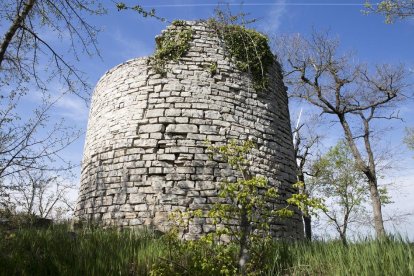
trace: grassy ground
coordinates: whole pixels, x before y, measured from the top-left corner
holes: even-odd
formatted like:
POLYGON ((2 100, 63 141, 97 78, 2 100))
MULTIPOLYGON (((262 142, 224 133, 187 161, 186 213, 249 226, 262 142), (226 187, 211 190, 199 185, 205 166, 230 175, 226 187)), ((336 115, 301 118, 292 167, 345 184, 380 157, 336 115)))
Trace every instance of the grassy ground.
MULTIPOLYGON (((201 247, 179 247, 191 249, 188 253, 177 251, 177 244, 173 245, 166 239, 147 231, 128 231, 120 232, 112 230, 85 230, 76 234, 70 233, 65 226, 55 226, 44 230, 29 229, 10 232, 0 232, 0 275, 148 275, 153 268, 168 262, 169 270, 169 275, 213 275, 211 271, 202 271, 194 265, 200 257, 209 261, 212 252, 209 248, 201 247)), ((370 240, 353 243, 346 247, 339 242, 285 243, 273 243, 266 251, 266 270, 261 274, 270 275, 414 275, 414 245, 399 239, 389 239, 382 241, 374 241, 370 240)))

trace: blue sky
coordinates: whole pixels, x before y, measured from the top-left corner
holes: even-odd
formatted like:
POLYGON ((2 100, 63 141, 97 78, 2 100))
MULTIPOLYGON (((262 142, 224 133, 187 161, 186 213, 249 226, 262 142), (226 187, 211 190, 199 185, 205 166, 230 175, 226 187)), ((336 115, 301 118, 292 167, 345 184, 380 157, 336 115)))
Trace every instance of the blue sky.
MULTIPOLYGON (((364 0, 343 1, 333 0, 304 0, 300 1, 280 0, 244 1, 245 5, 241 6, 241 1, 229 1, 233 11, 249 12, 251 17, 260 19, 255 27, 273 36, 284 34, 300 33, 306 35, 315 30, 327 31, 340 40, 342 51, 355 51, 359 61, 370 64, 379 63, 404 63, 414 71, 414 18, 386 25, 382 16, 373 14, 368 16, 362 14, 364 0)), ((132 11, 117 11, 113 1, 104 1, 109 14, 90 18, 90 22, 102 30, 98 37, 101 57, 82 57, 80 62, 73 61, 86 75, 93 87, 100 77, 109 69, 129 59, 150 55, 154 50, 154 37, 168 25, 152 18, 144 18, 132 11)), ((413 101, 403 103, 400 109, 405 122, 394 122, 392 131, 385 134, 381 140, 390 146, 393 152, 401 152, 394 162, 398 169, 390 172, 383 182, 397 182, 400 188, 392 192, 396 204, 385 209, 392 213, 395 208, 414 213, 414 152, 409 152, 402 142, 403 130, 406 125, 414 126, 414 110, 413 101)), ((198 0, 172 0, 166 1, 147 0, 143 1, 123 1, 128 5, 140 4, 147 8, 155 7, 158 15, 171 21, 175 19, 201 19, 213 16, 213 11, 218 1, 198 0)), ((87 122, 88 106, 76 96, 70 95, 63 98, 54 109, 54 115, 65 117, 67 121, 85 130, 87 122)), ((66 155, 75 162, 81 162, 84 136, 67 151, 66 155)), ((414 233, 414 217, 410 216, 409 222, 397 230, 414 233)), ((293 120, 302 105, 292 104, 291 111, 293 120)), ((328 147, 334 143, 338 136, 330 136, 325 142, 328 147)), ((35 101, 36 95, 25 102, 35 101)), ((49 39, 54 39, 52 34, 49 39)), ((57 41, 57 45, 63 42, 57 41)), ((337 133, 341 133, 339 127, 337 133)), ((414 239, 413 233, 410 238, 414 239)))

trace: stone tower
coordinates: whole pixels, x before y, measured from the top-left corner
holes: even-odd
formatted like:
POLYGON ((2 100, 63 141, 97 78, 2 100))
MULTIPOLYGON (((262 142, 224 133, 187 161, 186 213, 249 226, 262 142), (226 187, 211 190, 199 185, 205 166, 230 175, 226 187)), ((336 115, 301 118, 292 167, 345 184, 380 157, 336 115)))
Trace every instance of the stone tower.
MULTIPOLYGON (((186 21, 186 25, 192 29, 192 37, 187 51, 179 60, 167 62, 165 75, 157 73, 149 58, 139 58, 128 61, 108 71, 99 81, 93 94, 87 130, 81 175, 81 185, 75 215, 78 219, 92 220, 106 226, 131 227, 150 225, 162 231, 168 227, 168 214, 176 209, 186 210, 207 209, 216 201, 220 182, 235 175, 227 164, 210 160, 206 150, 206 140, 216 143, 224 143, 230 139, 250 139, 256 142, 258 148, 253 153, 253 171, 266 177, 271 185, 278 187, 280 204, 295 191, 291 186, 296 181, 295 167, 286 90, 282 80, 279 66, 274 62, 270 69, 268 89, 259 93, 253 89, 250 75, 239 70, 228 56, 222 42, 205 22, 186 21)), ((276 237, 302 238, 304 232, 300 214, 296 209, 294 217, 275 221, 271 226, 276 237)), ((191 225, 187 234, 190 238, 212 230, 215 226, 208 224, 209 220, 201 217, 191 225)), ((180 26, 171 25, 167 31, 180 26)))

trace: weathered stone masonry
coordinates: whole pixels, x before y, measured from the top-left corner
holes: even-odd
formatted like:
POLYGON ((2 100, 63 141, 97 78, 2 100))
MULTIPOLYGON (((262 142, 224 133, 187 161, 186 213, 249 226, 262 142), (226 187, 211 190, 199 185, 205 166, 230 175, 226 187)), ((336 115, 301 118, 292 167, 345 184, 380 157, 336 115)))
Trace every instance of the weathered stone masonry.
MULTIPOLYGON (((271 184, 277 186, 281 195, 280 204, 295 190, 290 187, 295 181, 295 165, 286 92, 277 63, 270 70, 271 77, 268 91, 257 93, 253 90, 250 76, 239 71, 226 55, 223 45, 214 32, 202 22, 186 22, 194 29, 190 50, 177 62, 171 61, 166 65, 167 72, 165 76, 155 73, 147 58, 133 59, 110 70, 100 79, 93 94, 86 138, 81 176, 81 184, 76 212, 78 218, 97 221, 106 226, 133 227, 143 225, 151 225, 163 231, 168 227, 167 214, 176 209, 208 209, 217 199, 219 184, 223 179, 235 177, 233 171, 225 164, 210 160, 206 150, 206 140, 216 143, 224 143, 229 139, 253 139, 259 147, 252 153, 253 169, 256 173, 266 176, 271 184), (218 64, 214 76, 209 69, 214 62, 218 64)), ((298 238, 303 236, 302 220, 297 211, 292 218, 274 221, 272 228, 276 236, 298 238)), ((215 229, 208 219, 202 218, 194 221, 186 235, 192 237, 215 229)))

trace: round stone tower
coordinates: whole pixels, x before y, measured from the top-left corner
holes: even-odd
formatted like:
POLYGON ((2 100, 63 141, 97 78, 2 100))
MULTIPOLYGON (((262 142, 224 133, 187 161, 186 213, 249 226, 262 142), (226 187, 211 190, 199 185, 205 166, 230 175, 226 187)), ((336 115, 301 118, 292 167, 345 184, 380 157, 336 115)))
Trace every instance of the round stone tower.
MULTIPOLYGON (((128 61, 108 71, 97 84, 92 99, 84 150, 79 197, 75 213, 78 219, 97 222, 105 226, 132 227, 147 225, 163 231, 169 227, 168 214, 176 209, 185 210, 208 209, 218 200, 218 190, 222 181, 234 177, 234 173, 227 164, 210 160, 205 141, 209 140, 212 144, 225 143, 230 139, 244 140, 251 139, 257 144, 257 149, 252 154, 252 171, 266 177, 270 184, 278 188, 280 206, 286 205, 285 200, 296 190, 291 187, 296 180, 294 159, 287 96, 278 64, 274 63, 269 70, 269 80, 266 91, 255 92, 250 74, 241 72, 228 56, 225 45, 205 22, 186 21, 186 25, 193 31, 187 52, 179 59, 166 62, 164 75, 156 72, 151 58, 139 58, 128 61)), ((270 227, 276 237, 302 238, 303 228, 300 212, 296 209, 293 217, 281 220, 276 219, 270 227)), ((215 229, 209 219, 201 218, 193 221, 186 236, 190 238, 215 229)), ((170 31, 181 27, 173 25, 166 31, 170 31)))

